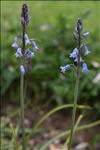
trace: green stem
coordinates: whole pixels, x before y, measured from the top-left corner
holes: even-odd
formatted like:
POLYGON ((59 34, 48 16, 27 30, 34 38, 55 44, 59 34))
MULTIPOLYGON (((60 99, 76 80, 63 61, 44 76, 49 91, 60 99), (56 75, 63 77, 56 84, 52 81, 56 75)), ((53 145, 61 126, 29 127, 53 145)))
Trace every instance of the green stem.
MULTIPOLYGON (((25 138, 25 133, 24 120, 24 98, 25 100, 24 93, 24 76, 25 75, 21 74, 20 88, 20 97, 21 111, 21 123, 22 137, 22 150, 25 150, 26 149, 25 138)), ((24 56, 25 50, 25 40, 24 35, 25 37, 26 28, 24 24, 23 28, 22 39, 22 52, 24 56)), ((22 63, 23 65, 24 63, 24 58, 23 56, 22 63)))
POLYGON ((72 125, 71 129, 70 138, 68 146, 68 150, 70 150, 72 141, 73 134, 75 121, 76 112, 77 104, 78 96, 79 82, 79 78, 77 78, 76 81, 75 89, 74 98, 74 104, 72 118, 72 125))
POLYGON ((20 88, 20 98, 21 112, 21 123, 22 137, 22 144, 23 148, 21 149, 25 150, 25 134, 24 121, 24 75, 21 74, 20 88))
POLYGON ((71 148, 71 145, 74 132, 75 119, 76 115, 77 105, 78 96, 79 86, 80 72, 80 52, 81 38, 80 32, 77 34, 79 34, 78 47, 78 57, 77 70, 77 74, 75 87, 74 96, 74 104, 72 116, 72 125, 71 129, 70 138, 68 146, 68 150, 72 149, 71 148))
MULTIPOLYGON (((83 115, 80 115, 78 118, 76 123, 74 127, 74 131, 73 131, 74 133, 77 128, 80 122, 83 117, 83 115)), ((70 137, 68 137, 67 140, 66 140, 62 150, 65 150, 66 147, 69 142, 70 137)))

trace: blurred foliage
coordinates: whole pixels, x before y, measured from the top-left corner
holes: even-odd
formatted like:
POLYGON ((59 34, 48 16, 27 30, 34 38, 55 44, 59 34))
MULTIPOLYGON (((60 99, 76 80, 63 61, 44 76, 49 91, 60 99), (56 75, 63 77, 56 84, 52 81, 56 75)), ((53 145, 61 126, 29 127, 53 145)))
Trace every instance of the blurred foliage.
POLYGON ((99 144, 98 146, 97 148, 97 141, 99 143, 100 139, 100 134, 97 134, 93 137, 92 138, 90 142, 92 148, 97 149, 99 148, 99 144))
MULTIPOLYGON (((73 49, 76 45, 72 34, 74 30, 77 18, 81 16, 83 18, 84 32, 89 31, 91 35, 87 39, 89 49, 91 52, 87 58, 87 62, 89 66, 89 72, 86 76, 82 75, 81 79, 80 90, 80 94, 79 103, 83 103, 88 104, 92 106, 96 109, 97 113, 100 113, 100 83, 93 83, 94 79, 100 71, 100 44, 99 46, 100 38, 100 20, 97 19, 100 17, 100 3, 92 1, 82 1, 84 2, 76 1, 71 2, 69 1, 44 1, 46 2, 40 1, 26 1, 27 5, 28 3, 31 19, 28 29, 28 34, 31 39, 33 36, 37 43, 40 48, 40 52, 36 54, 36 55, 33 61, 33 67, 31 75, 27 75, 27 90, 28 96, 31 100, 34 99, 34 102, 43 104, 45 101, 51 102, 51 101, 58 105, 66 103, 72 103, 73 99, 74 86, 75 82, 74 76, 72 71, 68 71, 66 74, 66 79, 60 72, 59 67, 68 63, 69 61, 69 54, 73 49)), ((14 54, 15 52, 11 46, 13 41, 14 37, 17 36, 21 37, 21 25, 20 20, 21 6, 24 1, 2 1, 1 6, 1 51, 2 49, 1 56, 1 81, 2 79, 1 88, 1 93, 3 97, 7 95, 8 101, 18 102, 19 88, 19 81, 20 77, 19 68, 19 63, 14 54)))

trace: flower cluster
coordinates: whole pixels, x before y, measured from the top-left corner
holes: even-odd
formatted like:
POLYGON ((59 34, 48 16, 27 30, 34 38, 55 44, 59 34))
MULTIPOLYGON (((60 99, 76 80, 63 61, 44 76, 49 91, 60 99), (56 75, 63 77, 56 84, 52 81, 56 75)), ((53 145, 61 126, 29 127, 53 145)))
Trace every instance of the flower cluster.
POLYGON ((21 18, 21 22, 23 26, 27 26, 29 22, 30 18, 29 11, 28 13, 28 8, 26 4, 23 4, 22 9, 21 18))
POLYGON ((75 39, 77 42, 77 47, 73 49, 73 51, 71 52, 69 57, 72 59, 73 59, 74 64, 72 65, 73 64, 69 64, 65 66, 61 66, 60 68, 62 73, 66 73, 64 72, 68 70, 72 67, 71 66, 75 65, 73 66, 77 65, 78 66, 82 64, 82 73, 85 74, 89 71, 86 62, 85 64, 83 57, 82 59, 82 54, 85 56, 89 54, 90 52, 88 49, 87 45, 86 44, 82 44, 82 42, 83 38, 87 37, 89 34, 89 32, 83 33, 82 32, 83 27, 82 24, 82 19, 78 19, 75 31, 73 34, 75 39))
POLYGON ((29 68, 30 63, 27 62, 29 62, 33 59, 31 58, 34 58, 34 53, 38 51, 39 49, 34 40, 33 39, 29 39, 28 35, 26 33, 26 28, 29 22, 30 18, 29 11, 28 13, 28 8, 26 4, 23 4, 22 8, 21 21, 23 30, 22 43, 23 43, 22 47, 20 46, 19 45, 19 40, 17 36, 16 38, 15 36, 14 41, 12 45, 12 46, 16 51, 15 56, 19 59, 20 59, 21 64, 20 67, 21 74, 23 74, 23 75, 29 71, 31 71, 27 68, 29 68), (24 48, 27 46, 27 49, 24 48))

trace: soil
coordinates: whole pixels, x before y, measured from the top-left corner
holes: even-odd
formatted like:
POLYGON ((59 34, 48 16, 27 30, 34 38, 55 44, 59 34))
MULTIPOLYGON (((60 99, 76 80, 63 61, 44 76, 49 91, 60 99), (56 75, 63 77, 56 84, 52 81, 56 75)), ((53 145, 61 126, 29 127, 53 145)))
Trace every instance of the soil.
MULTIPOLYGON (((39 127, 39 131, 33 134, 32 135, 29 140, 29 146, 33 147, 33 149, 31 150, 40 150, 39 146, 40 147, 48 141, 53 138, 60 133, 67 130, 71 127, 71 114, 70 114, 66 111, 60 111, 52 115, 43 122, 39 127)), ((74 134, 74 136, 72 146, 72 150, 100 150, 100 140, 97 140, 95 145, 96 136, 99 135, 99 139, 100 137, 100 126, 95 126, 95 127, 80 131, 74 134), (92 141, 92 145, 91 143, 92 141)), ((26 110, 25 108, 25 121, 24 119, 25 127, 28 129, 32 129, 32 128, 40 118, 50 110, 53 108, 51 106, 47 106, 38 108, 35 110, 29 106, 26 110)), ((13 115, 9 117, 8 113, 3 113, 1 115, 1 121, 4 122, 6 127, 9 127, 11 123, 12 123, 15 128, 19 121, 18 118, 18 114, 16 111, 15 115, 13 115)), ((57 139, 52 143, 48 146, 47 150, 62 150, 61 148, 64 144, 66 140, 66 137, 64 137, 60 139, 57 139)), ((6 110, 6 112, 13 112, 16 108, 17 107, 11 105, 2 111, 5 112, 4 110, 6 110)), ((87 122, 83 116, 83 118, 80 123, 80 125, 87 124, 91 122, 91 115, 87 122)), ((21 143, 21 133, 19 136, 19 143, 21 143)), ((7 135, 4 137, 6 138, 10 138, 11 137, 6 137, 7 135)), ((78 113, 77 116, 78 118, 78 113)), ((67 148, 65 149, 67 150, 67 148)))

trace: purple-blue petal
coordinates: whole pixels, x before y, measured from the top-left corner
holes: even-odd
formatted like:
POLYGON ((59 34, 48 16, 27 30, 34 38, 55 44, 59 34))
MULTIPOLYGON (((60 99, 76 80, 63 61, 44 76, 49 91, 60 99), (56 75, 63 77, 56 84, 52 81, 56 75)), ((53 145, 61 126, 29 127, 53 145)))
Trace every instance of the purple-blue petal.
POLYGON ((35 41, 32 40, 32 47, 35 51, 39 51, 39 49, 35 42, 35 41))
POLYGON ((65 71, 69 70, 71 66, 69 64, 65 66, 61 66, 60 68, 62 73, 65 73, 65 71))
POLYGON ((24 37, 25 41, 25 45, 30 44, 30 40, 27 34, 25 34, 24 37))
POLYGON ((32 52, 28 49, 27 49, 25 53, 26 57, 29 58, 33 58, 34 57, 34 53, 32 52))
POLYGON ((16 53, 15 54, 17 58, 21 58, 23 56, 22 51, 22 49, 20 48, 18 48, 16 53))
POLYGON ((85 63, 83 63, 82 68, 82 72, 85 74, 89 71, 87 67, 87 64, 85 63))
POLYGON ((78 49, 76 47, 70 55, 71 58, 76 59, 78 56, 78 49))
POLYGON ((83 49, 84 53, 85 56, 89 54, 91 52, 87 49, 89 48, 85 45, 83 45, 83 49))

